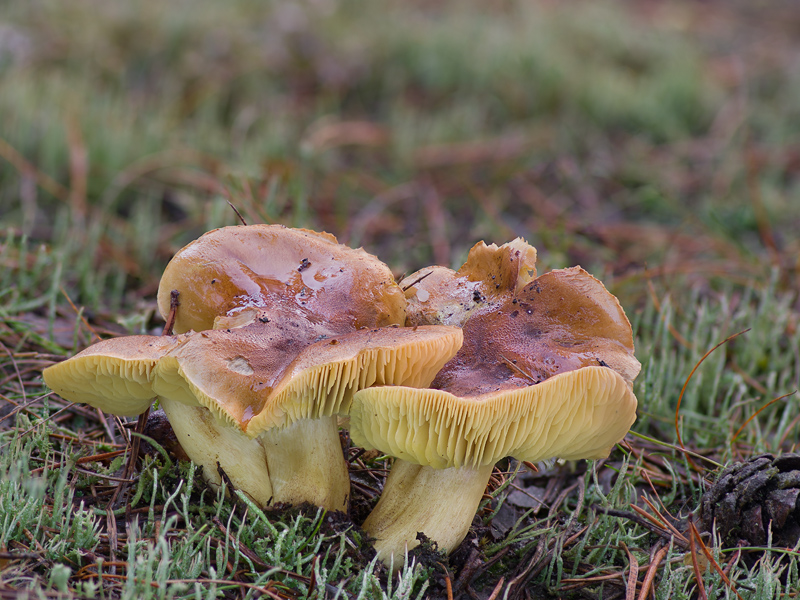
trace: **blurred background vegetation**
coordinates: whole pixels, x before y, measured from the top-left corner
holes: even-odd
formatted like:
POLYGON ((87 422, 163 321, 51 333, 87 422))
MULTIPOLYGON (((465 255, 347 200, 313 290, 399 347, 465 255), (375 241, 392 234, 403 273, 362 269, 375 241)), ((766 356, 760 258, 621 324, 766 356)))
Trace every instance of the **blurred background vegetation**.
POLYGON ((325 230, 377 254, 399 275, 433 263, 459 266, 471 245, 480 240, 501 243, 521 235, 540 250, 542 269, 579 264, 606 280, 626 302, 639 302, 649 280, 661 291, 718 286, 720 281, 762 287, 777 269, 781 287, 797 287, 800 220, 800 12, 791 0, 758 1, 622 0, 616 2, 492 1, 339 1, 271 2, 36 0, 2 3, 0 15, 0 216, 5 234, 5 264, 23 284, 34 262, 50 281, 54 272, 73 301, 92 310, 121 308, 153 296, 162 268, 176 250, 210 228, 239 222, 228 201, 250 222, 274 222, 325 230))

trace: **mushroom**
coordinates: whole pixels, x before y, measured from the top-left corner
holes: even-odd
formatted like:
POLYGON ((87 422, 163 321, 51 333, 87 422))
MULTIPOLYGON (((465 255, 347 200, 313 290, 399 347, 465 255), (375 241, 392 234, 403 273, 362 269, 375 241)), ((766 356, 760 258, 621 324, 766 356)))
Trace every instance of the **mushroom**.
POLYGON ((458 273, 433 267, 426 279, 414 274, 401 283, 410 299, 407 315, 413 323, 446 322, 463 326, 464 345, 436 376, 429 390, 400 387, 376 387, 356 392, 351 409, 350 433, 355 444, 396 456, 378 504, 362 526, 376 539, 375 548, 384 562, 399 564, 405 548, 413 548, 420 531, 449 553, 464 539, 484 492, 495 461, 510 456, 521 460, 538 461, 555 457, 571 459, 604 457, 624 437, 635 419, 637 402, 631 385, 640 368, 635 358, 631 327, 620 305, 601 283, 579 267, 554 271, 534 278, 535 251, 526 251, 522 239, 500 247, 477 244, 458 273))
POLYGON ((223 474, 262 507, 273 502, 310 503, 334 510, 345 510, 350 483, 339 440, 336 414, 347 413, 353 392, 368 385, 426 385, 461 344, 461 331, 451 327, 386 328, 364 329, 341 335, 328 336, 292 349, 297 340, 286 335, 298 323, 280 319, 272 312, 273 319, 236 328, 193 332, 172 336, 132 336, 107 340, 94 345, 66 361, 46 368, 43 375, 49 387, 67 399, 86 402, 107 412, 132 416, 142 412, 158 397, 186 454, 202 467, 206 480, 219 487, 223 474))
POLYGON ((205 477, 213 486, 221 483, 221 471, 262 506, 271 502, 309 502, 341 511, 346 505, 349 481, 338 435, 337 414, 347 412, 353 391, 374 383, 426 385, 461 344, 461 332, 446 328, 386 329, 404 323, 406 299, 387 266, 364 250, 346 248, 332 235, 274 225, 217 228, 180 250, 166 268, 159 287, 159 308, 166 318, 172 290, 180 293, 174 331, 187 335, 168 338, 141 337, 103 342, 44 372, 48 385, 69 399, 86 401, 111 412, 121 413, 113 398, 118 390, 124 402, 123 414, 132 415, 144 411, 154 396, 159 398, 186 453, 203 467, 205 477), (107 382, 101 392, 83 380, 96 377, 107 382), (249 483, 253 473, 259 483, 249 483), (239 456, 250 456, 243 465, 239 456))

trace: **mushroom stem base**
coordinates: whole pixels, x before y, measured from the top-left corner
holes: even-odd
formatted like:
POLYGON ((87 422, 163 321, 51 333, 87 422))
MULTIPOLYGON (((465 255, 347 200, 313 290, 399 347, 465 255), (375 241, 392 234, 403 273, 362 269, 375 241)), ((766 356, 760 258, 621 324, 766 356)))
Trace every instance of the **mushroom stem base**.
POLYGON ((440 469, 414 464, 400 459, 396 459, 385 484, 380 500, 362 526, 375 540, 374 546, 379 557, 386 565, 393 564, 395 569, 402 567, 405 550, 418 546, 417 532, 421 532, 437 544, 439 550, 449 553, 458 546, 467 534, 492 472, 492 465, 474 468, 466 467, 440 469))
POLYGON ((340 443, 337 416, 315 419, 300 419, 285 429, 271 429, 261 433, 258 439, 262 444, 266 454, 273 491, 273 503, 298 504, 308 502, 330 510, 346 511, 350 489, 349 474, 340 443))
POLYGON ((221 423, 205 407, 188 405, 176 400, 161 397, 159 400, 182 447, 191 460, 202 467, 204 477, 214 490, 222 485, 222 471, 234 487, 243 491, 261 506, 266 506, 274 495, 264 449, 258 440, 252 439, 239 430, 221 423))

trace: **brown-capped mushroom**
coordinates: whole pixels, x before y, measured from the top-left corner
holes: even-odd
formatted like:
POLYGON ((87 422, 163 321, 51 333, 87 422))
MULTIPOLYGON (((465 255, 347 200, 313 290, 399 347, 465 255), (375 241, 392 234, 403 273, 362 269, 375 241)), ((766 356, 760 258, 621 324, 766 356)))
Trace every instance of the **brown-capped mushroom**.
POLYGON ((633 355, 632 328, 617 301, 600 282, 578 267, 551 272, 536 278, 529 278, 533 265, 521 258, 520 241, 514 241, 517 248, 477 246, 479 254, 489 253, 500 261, 480 261, 489 268, 477 266, 472 253, 460 271, 443 278, 445 290, 476 289, 482 298, 461 293, 455 298, 439 294, 436 285, 410 276, 403 284, 418 306, 409 305, 409 318, 419 322, 448 322, 463 325, 464 346, 434 379, 430 389, 378 387, 357 392, 351 410, 350 433, 355 443, 396 457, 379 502, 363 526, 376 540, 375 547, 384 562, 401 563, 403 550, 416 545, 416 533, 422 531, 448 553, 465 537, 496 461, 507 455, 532 462, 554 457, 569 459, 604 457, 634 423, 637 402, 630 386, 640 367, 633 355), (520 282, 519 272, 528 280, 520 282))
POLYGON ((141 336, 103 342, 44 372, 47 384, 69 399, 88 401, 110 412, 119 412, 112 400, 121 389, 127 415, 141 413, 157 395, 186 453, 200 465, 211 484, 220 484, 220 469, 261 505, 271 502, 309 502, 341 511, 347 504, 349 480, 338 436, 337 415, 347 411, 353 391, 372 384, 427 385, 441 366, 457 351, 462 339, 461 331, 447 327, 407 329, 386 326, 404 322, 405 298, 385 265, 362 250, 353 250, 337 244, 333 236, 275 226, 230 227, 210 232, 178 253, 165 272, 160 291, 178 289, 180 302, 175 326, 178 332, 194 326, 203 330, 164 338, 141 336), (107 381, 104 391, 85 391, 86 380, 107 381), (257 474, 258 484, 251 484, 249 474, 257 474))
POLYGON ((219 486, 223 470, 233 484, 263 506, 270 502, 311 503, 337 510, 344 510, 350 486, 339 440, 336 415, 346 413, 354 391, 370 385, 427 385, 441 366, 461 345, 461 330, 449 327, 389 328, 366 329, 309 343, 293 355, 286 352, 280 328, 269 329, 260 323, 238 328, 187 333, 176 336, 133 336, 107 340, 94 345, 66 361, 47 368, 43 374, 47 385, 66 399, 85 402, 113 414, 135 415, 145 410, 158 397, 186 454, 203 468, 207 481, 219 486))
MULTIPOLYGON (((175 331, 225 329, 259 322, 265 326, 282 328, 281 346, 286 357, 292 360, 297 350, 323 337, 352 333, 358 329, 402 325, 405 319, 405 298, 387 266, 374 256, 361 249, 352 249, 338 243, 335 237, 329 234, 274 225, 254 225, 243 227, 228 227, 208 232, 176 253, 163 273, 158 295, 160 311, 166 318, 172 290, 179 292, 180 305, 175 322, 175 331)), ((296 498, 280 492, 297 487, 289 481, 299 468, 298 459, 306 457, 305 470, 311 471, 329 463, 318 458, 321 451, 311 451, 323 445, 332 454, 339 448, 336 416, 328 413, 302 417, 317 420, 302 426, 314 441, 305 453, 294 453, 269 462, 287 466, 286 486, 277 491, 275 500, 292 501, 296 498)), ((277 419, 266 410, 249 425, 251 431, 263 427, 262 441, 273 454, 292 448, 299 425, 290 425, 294 421, 282 423, 280 431, 267 421, 277 419)), ((338 506, 346 500, 349 483, 342 456, 337 467, 325 467, 328 480, 337 479, 334 505, 338 506)), ((279 479, 276 467, 272 469, 274 481, 279 479)))

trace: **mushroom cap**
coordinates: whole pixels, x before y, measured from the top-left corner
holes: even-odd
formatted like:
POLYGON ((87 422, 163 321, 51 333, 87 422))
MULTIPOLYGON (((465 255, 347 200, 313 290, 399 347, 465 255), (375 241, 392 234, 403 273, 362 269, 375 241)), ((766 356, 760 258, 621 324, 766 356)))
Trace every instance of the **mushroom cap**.
POLYGON ((463 398, 441 390, 398 387, 376 387, 356 392, 351 409, 350 433, 354 443, 368 449, 374 448, 409 462, 441 469, 454 467, 490 465, 507 455, 521 460, 538 461, 554 457, 567 459, 598 458, 607 456, 614 444, 623 438, 635 420, 637 401, 631 389, 619 374, 605 367, 594 366, 556 375, 539 384, 463 398))
POLYGON ((536 249, 528 244, 521 238, 516 239, 499 247, 494 244, 488 245, 481 241, 472 247, 466 261, 458 271, 439 266, 427 267, 404 278, 400 283, 408 301, 406 325, 440 324, 462 326, 476 310, 484 309, 502 302, 529 283, 536 275, 535 263, 537 256, 536 249))
MULTIPOLYGON (((355 443, 419 464, 442 468, 487 465, 509 455, 525 460, 537 460, 557 456, 564 458, 596 458, 607 455, 612 445, 622 439, 634 421, 637 403, 631 385, 641 366, 635 358, 631 326, 616 298, 596 279, 579 267, 553 271, 526 281, 512 274, 519 272, 515 266, 510 277, 493 272, 473 270, 472 276, 484 284, 501 280, 495 294, 465 307, 459 300, 455 306, 442 295, 435 298, 437 309, 428 313, 409 303, 409 318, 434 321, 447 320, 456 315, 463 321, 464 342, 462 348, 439 372, 428 390, 380 387, 356 393, 351 409, 350 432, 355 443)), ((444 280, 460 289, 466 279, 456 273, 444 280)))
POLYGON ((601 282, 579 267, 555 270, 536 277, 536 250, 522 239, 518 238, 500 247, 479 242, 470 250, 467 260, 458 271, 440 267, 429 267, 407 277, 400 283, 408 301, 406 325, 446 324, 465 328, 465 342, 460 352, 433 384, 436 388, 445 388, 459 395, 474 395, 492 388, 497 377, 504 381, 512 371, 525 380, 520 386, 537 382, 557 373, 597 364, 611 367, 631 383, 642 367, 634 355, 632 328, 616 297, 609 293, 601 282), (481 380, 470 374, 480 372, 483 379, 487 374, 487 369, 474 369, 475 364, 483 364, 492 360, 497 366, 489 380, 481 380), (515 362, 522 358, 529 370, 523 372, 515 362), (460 385, 459 389, 450 389, 450 385, 460 385))
POLYGON ((579 267, 550 271, 533 280, 513 295, 491 306, 475 309, 464 325, 464 343, 458 354, 446 365, 433 382, 433 387, 447 390, 459 396, 472 396, 512 386, 525 386, 540 382, 554 375, 588 366, 606 366, 618 372, 630 385, 642 366, 635 357, 631 326, 616 298, 608 292, 601 282, 579 267))
POLYGON ((97 344, 67 360, 45 370, 45 382, 66 399, 88 403, 110 413, 132 416, 143 412, 157 395, 191 405, 205 406, 220 420, 244 430, 252 437, 271 427, 284 427, 302 418, 316 418, 348 411, 353 392, 369 385, 428 385, 442 365, 454 355, 462 343, 462 331, 457 328, 438 326, 411 328, 393 327, 366 329, 339 335, 328 335, 325 325, 286 317, 286 312, 270 312, 272 319, 261 319, 242 327, 194 332, 173 336, 135 336, 111 339, 97 344))
POLYGON ((461 329, 442 326, 410 328, 393 327, 366 329, 334 336, 320 335, 318 340, 301 347, 302 341, 287 336, 287 329, 293 326, 270 321, 236 328, 206 331, 193 334, 191 340, 165 356, 155 369, 154 390, 159 394, 206 406, 219 418, 244 429, 251 437, 273 427, 285 427, 302 418, 314 418, 348 413, 352 394, 359 389, 373 385, 426 386, 460 346, 463 338, 461 329))
POLYGON ((278 302, 308 309, 330 325, 351 330, 363 327, 379 327, 403 323, 405 318, 405 299, 389 268, 377 258, 361 249, 352 249, 338 243, 333 235, 301 229, 292 229, 279 225, 228 226, 208 232, 179 251, 166 267, 159 286, 158 303, 161 314, 166 318, 169 312, 171 290, 179 291, 180 308, 177 312, 174 332, 212 329, 215 319, 252 306, 262 307, 278 302))
POLYGON ((47 367, 43 372, 43 378, 48 387, 65 399, 87 403, 106 412, 126 416, 135 416, 145 411, 151 404, 155 396, 152 387, 153 370, 162 356, 182 343, 182 338, 173 336, 129 336, 102 341, 91 346, 68 360, 47 367))

